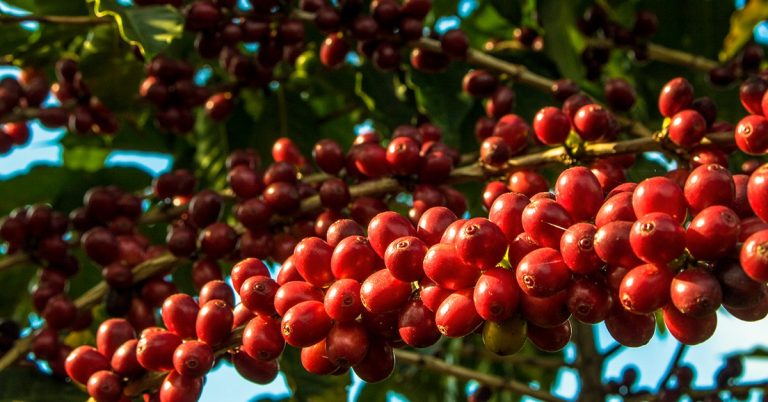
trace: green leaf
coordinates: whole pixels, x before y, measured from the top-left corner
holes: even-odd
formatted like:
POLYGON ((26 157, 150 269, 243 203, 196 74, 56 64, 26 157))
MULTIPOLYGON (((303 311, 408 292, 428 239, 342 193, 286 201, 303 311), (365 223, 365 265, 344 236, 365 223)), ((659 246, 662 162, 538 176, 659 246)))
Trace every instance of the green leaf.
POLYGON ((760 22, 768 18, 768 0, 752 0, 747 2, 744 8, 734 11, 731 16, 730 23, 730 29, 728 34, 723 41, 723 47, 718 56, 721 62, 727 61, 734 57, 747 42, 752 38, 754 27, 760 22))
POLYGON ((226 159, 229 153, 229 149, 225 125, 212 122, 204 113, 197 113, 197 121, 194 133, 195 162, 196 174, 200 181, 200 186, 204 188, 221 189, 226 186, 226 159))
POLYGON ((7 401, 22 402, 81 402, 88 399, 88 395, 80 389, 67 382, 40 373, 36 368, 27 366, 13 366, 4 370, 0 378, 0 399, 7 401))
POLYGON ((373 115, 375 120, 391 130, 400 125, 410 122, 414 109, 397 94, 402 93, 400 86, 404 85, 391 73, 384 73, 374 69, 369 62, 357 69, 355 92, 373 115))
POLYGON ((3 26, 3 33, 0 37, 0 54, 2 54, 4 59, 8 59, 8 61, 12 61, 14 52, 16 52, 18 48, 26 44, 30 38, 30 31, 23 29, 19 24, 9 24, 3 26))
POLYGON ((155 55, 162 52, 173 40, 181 37, 183 30, 183 18, 179 10, 169 5, 160 6, 126 7, 121 6, 114 0, 95 0, 94 10, 97 16, 104 17, 113 17, 117 23, 122 38, 132 45, 138 46, 147 59, 151 58, 155 55))
POLYGON ((97 171, 103 167, 104 161, 110 152, 110 149, 106 148, 88 147, 76 147, 72 148, 64 148, 63 155, 64 166, 73 170, 97 171))
POLYGON ((350 379, 349 375, 330 376, 320 376, 311 374, 304 369, 300 362, 300 350, 292 348, 286 348, 280 360, 280 369, 284 374, 287 382, 292 391, 292 396, 291 400, 302 402, 306 401, 317 402, 333 402, 342 400, 346 400, 347 388, 350 383, 350 379))
POLYGON ((578 15, 576 10, 577 2, 573 1, 564 2, 555 0, 539 0, 538 3, 541 21, 545 29, 544 36, 545 52, 557 65, 562 75, 578 81, 584 76, 583 68, 580 55, 580 51, 584 48, 584 40, 575 25, 578 15))
POLYGON ((0 292, 0 316, 5 317, 11 316, 15 319, 25 323, 26 319, 26 308, 23 308, 26 299, 27 305, 30 300, 28 286, 31 279, 35 277, 36 271, 35 264, 31 262, 27 263, 21 264, 10 269, 3 270, 0 274, 0 283, 3 283, 4 292, 0 292))

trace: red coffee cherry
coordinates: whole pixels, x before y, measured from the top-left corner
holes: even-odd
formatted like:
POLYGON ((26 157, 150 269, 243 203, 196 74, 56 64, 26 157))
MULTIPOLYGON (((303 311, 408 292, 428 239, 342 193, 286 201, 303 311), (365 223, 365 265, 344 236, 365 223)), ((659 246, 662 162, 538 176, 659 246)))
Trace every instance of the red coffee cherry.
POLYGON ((768 152, 768 119, 759 115, 749 115, 740 120, 736 127, 734 137, 738 148, 744 152, 751 155, 761 155, 768 152))
POLYGON ((405 236, 397 239, 390 244, 385 254, 384 261, 385 266, 396 279, 407 282, 417 281, 424 277, 423 265, 423 260, 427 250, 427 246, 422 240, 417 237, 411 236, 405 236))
POLYGON ((734 205, 735 191, 735 185, 731 173, 725 168, 720 165, 714 164, 706 164, 698 167, 692 171, 685 182, 684 193, 687 202, 693 211, 700 211, 707 207, 714 205, 720 205, 730 207, 734 205))
POLYGON ((102 370, 96 372, 89 377, 87 384, 87 388, 88 394, 97 402, 117 401, 121 399, 123 389, 122 378, 118 375, 108 370, 102 370))
POLYGON ((603 202, 603 193, 602 188, 598 180, 590 170, 584 167, 575 167, 564 170, 559 176, 555 186, 555 192, 557 203, 563 206, 568 212, 572 219, 576 221, 585 221, 592 220, 600 208, 603 202))
POLYGON ((282 353, 285 347, 285 340, 281 333, 281 324, 278 320, 265 316, 256 315, 247 323, 243 333, 242 346, 243 351, 253 358, 262 361, 267 361, 277 359, 282 353))
POLYGON ((159 394, 160 402, 178 402, 195 401, 199 399, 203 384, 203 379, 199 377, 195 378, 184 376, 172 370, 168 374, 160 387, 159 394))
POLYGON ((101 370, 110 370, 109 362, 97 349, 90 346, 80 346, 68 354, 65 363, 65 369, 68 376, 73 380, 81 384, 86 384, 91 376, 95 373, 101 370))
POLYGON ((286 342, 292 346, 297 347, 305 347, 313 345, 325 338, 333 323, 331 319, 325 311, 323 303, 318 301, 305 301, 294 306, 286 312, 281 321, 281 329, 282 335, 286 342))
POLYGON ((661 114, 666 117, 671 117, 680 111, 689 108, 693 100, 693 87, 685 78, 679 77, 668 81, 660 92, 658 103, 658 107, 661 114))
POLYGON ((329 375, 339 370, 339 366, 331 362, 327 355, 326 346, 326 340, 324 339, 313 345, 301 349, 300 358, 301 363, 305 370, 312 374, 319 375, 329 375))
POLYGON ((763 165, 754 172, 750 177, 747 187, 747 196, 749 204, 756 215, 765 222, 768 223, 768 165, 763 165))
POLYGON ((111 369, 117 373, 124 377, 133 378, 137 377, 145 372, 145 369, 139 364, 137 357, 137 350, 138 340, 134 339, 131 339, 122 344, 114 353, 111 360, 111 369))
POLYGON ((492 181, 487 183, 482 193, 482 199, 483 205, 486 209, 490 209, 493 203, 497 198, 506 193, 509 192, 506 186, 503 182, 499 181, 492 181))
POLYGON ((637 314, 649 314, 666 305, 670 299, 670 285, 673 278, 673 274, 671 270, 665 266, 661 266, 652 264, 644 264, 636 267, 629 271, 623 279, 619 291, 619 299, 623 307, 627 310, 637 314))
POLYGON ((607 80, 604 86, 604 96, 610 108, 617 111, 629 111, 636 102, 636 94, 634 88, 625 80, 621 78, 612 78, 607 80))
POLYGON ((315 237, 309 237, 301 240, 297 245, 294 251, 293 260, 298 271, 305 280, 313 285, 321 287, 326 286, 332 282, 334 278, 331 268, 331 258, 334 250, 325 242, 319 238, 315 237))
POLYGON ((344 238, 357 235, 358 236, 364 236, 363 228, 356 221, 349 219, 339 219, 330 225, 326 233, 326 241, 330 246, 335 248, 344 238))
POLYGON ((269 316, 275 313, 275 299, 279 286, 277 282, 270 278, 265 276, 254 276, 247 279, 240 288, 239 293, 241 299, 241 303, 254 313, 260 315, 269 316))
POLYGON ((588 279, 583 278, 573 282, 569 287, 567 291, 567 305, 568 309, 575 318, 583 323, 594 324, 604 321, 609 315, 611 311, 613 303, 613 298, 607 288, 588 279))
POLYGON ((535 297, 546 297, 551 296, 560 291, 566 289, 570 282, 572 273, 564 262, 562 257, 557 250, 550 248, 541 248, 531 252, 524 257, 517 266, 516 275, 518 284, 523 291, 529 295, 535 297))
POLYGON ((425 274, 427 277, 439 286, 446 289, 457 290, 473 286, 480 274, 480 271, 462 261, 459 257, 453 244, 442 243, 438 243, 429 248, 425 256, 423 266, 425 274))
POLYGON ((453 293, 442 302, 435 314, 435 322, 440 333, 446 336, 456 338, 465 336, 471 333, 475 330, 482 324, 483 320, 478 314, 475 308, 473 300, 473 294, 474 290, 471 288, 466 288, 453 293))
POLYGON ((502 268, 494 268, 486 271, 480 276, 474 289, 473 300, 478 313, 484 320, 500 322, 510 318, 517 310, 519 299, 519 290, 516 280, 514 271, 502 268))
POLYGON ((443 35, 441 39, 441 47, 444 53, 453 58, 460 59, 466 58, 469 47, 469 40, 464 32, 459 29, 453 29, 446 32, 443 35))
POLYGON ((655 314, 637 314, 630 312, 619 306, 615 306, 611 314, 605 321, 606 327, 613 338, 622 345, 629 347, 639 347, 648 343, 653 336, 656 328, 655 314))
POLYGON ((347 55, 349 53, 350 47, 346 40, 339 33, 328 35, 321 45, 320 50, 320 60, 322 64, 330 68, 338 68, 344 63, 347 55))
POLYGON ((178 346, 175 351, 173 357, 173 361, 174 369, 181 375, 194 378, 204 376, 213 367, 214 361, 214 351, 207 343, 194 340, 189 340, 178 346))
POLYGON ((671 334, 680 342, 687 345, 695 345, 704 342, 713 335, 717 325, 717 316, 714 311, 706 315, 694 317, 683 314, 672 305, 669 305, 663 308, 663 318, 665 325, 671 334))
POLYGON ((765 287, 763 283, 755 281, 748 276, 738 261, 730 260, 723 260, 718 263, 714 272, 721 286, 723 295, 723 306, 741 309, 752 308, 760 304, 765 296, 765 287))
POLYGON ((571 226, 566 230, 561 239, 559 248, 565 263, 573 272, 586 275, 597 271, 602 267, 603 262, 597 254, 594 247, 595 237, 597 230, 596 226, 586 223, 578 223, 571 226))
POLYGON ((754 280, 760 282, 768 282, 768 230, 762 230, 751 235, 744 243, 741 250, 739 260, 745 273, 754 280))
POLYGON ((120 318, 112 318, 101 323, 96 334, 96 343, 98 351, 109 360, 110 360, 117 349, 128 340, 135 339, 136 335, 133 326, 127 320, 120 318))
POLYGON ((703 116, 696 111, 692 110, 683 110, 673 115, 671 124, 668 128, 669 132, 669 137, 672 142, 683 147, 691 147, 698 144, 703 138, 706 132, 707 124, 703 116))
POLYGON ((520 193, 510 192, 501 195, 495 200, 489 209, 488 220, 497 225, 504 234, 509 244, 512 243, 517 235, 523 232, 522 219, 521 219, 524 208, 528 205, 529 201, 528 197, 520 193))
POLYGON ((482 141, 480 149, 480 156, 479 158, 481 162, 491 166, 500 167, 505 164, 512 154, 512 150, 507 142, 501 137, 492 136, 487 138, 482 141))
POLYGON ((639 219, 650 212, 660 212, 665 213, 671 216, 680 223, 684 222, 686 215, 686 200, 684 196, 683 191, 676 183, 665 177, 654 177, 642 181, 634 190, 632 202, 635 214, 639 219))
POLYGON ((283 316, 288 309, 301 302, 313 300, 318 301, 322 301, 324 297, 322 290, 304 281, 289 281, 281 285, 277 290, 274 296, 274 308, 278 315, 283 316))
POLYGON ((395 212, 388 211, 376 215, 371 221, 368 226, 368 239, 371 246, 381 258, 383 258, 387 248, 391 242, 398 238, 405 236, 415 236, 416 232, 414 228, 408 220, 395 212))
POLYGON ((530 198, 536 194, 549 191, 549 185, 545 177, 538 173, 532 170, 524 169, 512 173, 509 178, 508 187, 510 191, 520 193, 530 198))
POLYGON ((198 339, 207 343, 212 346, 216 346, 224 342, 229 336, 234 318, 232 310, 223 300, 211 300, 202 306, 197 317, 195 326, 198 339))
POLYGON ((719 307, 722 301, 722 292, 721 287, 716 277, 704 269, 692 268, 681 272, 676 275, 672 281, 671 286, 671 299, 672 303, 678 310, 684 314, 695 317, 705 316, 715 312, 719 307))
POLYGON ((181 338, 176 334, 160 329, 151 332, 143 333, 137 345, 136 353, 137 359, 141 366, 148 370, 155 371, 167 371, 173 369, 173 355, 175 350, 182 342, 181 338))
POLYGON ((446 228, 458 219, 454 213, 449 209, 445 207, 433 207, 426 210, 419 219, 417 227, 417 236, 429 247, 439 242, 446 228))
POLYGON ((355 374, 368 383, 374 383, 382 381, 390 377, 394 370, 395 362, 394 352, 391 346, 383 340, 375 339, 370 339, 368 352, 365 358, 359 363, 353 367, 355 374))
POLYGON ((494 75, 487 71, 479 69, 468 72, 463 78, 462 85, 463 91, 472 96, 481 98, 485 98, 491 96, 498 86, 498 79, 494 75))
POLYGON ((313 149, 313 156, 318 167, 325 172, 332 175, 336 175, 344 167, 345 161, 344 153, 340 145, 335 141, 331 139, 323 139, 316 143, 313 149))
POLYGON ((404 342, 410 346, 421 348, 432 346, 439 340, 441 335, 436 326, 434 313, 426 307, 421 300, 412 300, 405 305, 399 314, 398 323, 398 331, 404 342))
POLYGON ((167 298, 164 302, 162 308, 162 316, 163 322, 168 330, 174 333, 183 339, 196 338, 195 321, 200 308, 198 303, 190 296, 182 293, 178 293, 167 298))
POLYGON ((326 354, 329 360, 335 365, 342 368, 348 368, 358 363, 364 359, 368 350, 369 336, 364 326, 360 323, 356 321, 341 323, 335 323, 330 330, 325 340, 326 348, 326 354))
POLYGON ((420 148, 418 142, 409 137, 397 137, 392 139, 387 148, 386 159, 389 165, 390 169, 394 174, 406 176, 414 174, 418 172, 422 158, 420 154, 420 148))
POLYGON ((649 213, 636 221, 632 226, 629 238, 631 247, 637 257, 648 263, 664 265, 679 257, 683 253, 686 243, 686 234, 683 228, 669 215, 662 213, 649 213))
POLYGON ((398 309, 406 303, 411 293, 411 286, 409 282, 405 282, 397 279, 391 274, 389 270, 380 270, 370 275, 362 284, 360 291, 360 298, 365 309, 373 313, 382 313, 398 309))
POLYGON ((258 196, 263 189, 264 185, 261 175, 247 166, 239 165, 230 170, 227 176, 227 181, 235 194, 242 199, 251 199, 258 196))
POLYGON ((327 291, 324 298, 324 304, 325 310, 330 317, 338 322, 346 322, 353 321, 359 316, 363 309, 360 293, 361 284, 353 279, 339 279, 330 286, 327 291))
POLYGON ((740 221, 736 213, 727 207, 719 206, 712 206, 704 209, 693 218, 686 232, 686 246, 693 257, 697 259, 714 261, 728 256, 735 247, 739 237, 740 229, 740 221))
POLYGON ((223 258, 233 252, 237 244, 237 234, 232 227, 225 223, 221 222, 217 222, 208 226, 200 232, 199 239, 200 247, 203 253, 210 258, 215 259, 223 258))
POLYGON ((508 244, 503 232, 493 223, 487 219, 483 218, 472 218, 463 224, 459 232, 455 242, 456 251, 459 258, 467 264, 473 266, 478 269, 483 270, 494 268, 505 256, 508 244))
POLYGON ((751 77, 742 83, 739 90, 739 98, 741 103, 748 112, 754 115, 763 115, 763 110, 761 105, 764 94, 768 88, 768 82, 759 77, 751 77))
POLYGON ((50 298, 47 302, 41 314, 45 320, 48 327, 55 330, 64 329, 72 325, 77 316, 77 308, 72 300, 64 294, 59 294, 50 298))
POLYGON ((573 224, 571 217, 565 208, 557 202, 547 199, 541 199, 532 202, 524 208, 522 218, 522 224, 525 232, 529 234, 534 241, 541 246, 555 248, 559 247, 561 237, 565 230, 573 224))
POLYGON ((608 197, 598 211, 595 220, 595 224, 598 228, 615 221, 627 221, 631 222, 636 220, 635 212, 632 206, 632 191, 628 192, 622 192, 608 197))
POLYGON ((252 382, 263 385, 271 383, 277 376, 279 372, 279 365, 277 360, 266 361, 262 361, 252 358, 242 351, 239 351, 232 354, 232 361, 235 368, 240 376, 252 382))
POLYGON ((544 328, 533 325, 528 325, 527 334, 528 338, 534 346, 543 351, 548 352, 556 352, 562 350, 567 345, 571 338, 572 330, 570 322, 566 320, 566 322, 556 327, 550 328, 544 328))
POLYGON ((534 118, 533 127, 535 133, 538 139, 543 143, 547 145, 558 145, 564 142, 568 135, 571 128, 568 116, 559 109, 554 107, 545 107, 538 112, 534 118))
POLYGON ((354 235, 345 238, 339 242, 333 250, 331 257, 331 271, 334 278, 341 279, 350 278, 359 281, 364 281, 367 277, 380 268, 383 268, 384 264, 371 246, 368 240, 362 236, 354 235))
POLYGON ((234 288, 239 290, 245 280, 253 276, 270 276, 269 270, 260 259, 252 258, 246 258, 237 263, 232 269, 230 276, 231 276, 232 284, 234 288))
POLYGON ((608 110, 597 104, 590 104, 580 107, 573 119, 573 125, 580 137, 585 141, 595 141, 610 134, 612 127, 615 123, 612 115, 608 110))
POLYGON ((520 308, 522 316, 525 320, 532 324, 542 327, 552 328, 560 325, 569 319, 570 313, 566 305, 567 299, 567 291, 563 290, 554 294, 553 296, 539 298, 531 296, 523 292, 520 299, 520 308))
POLYGON ((511 153, 513 155, 519 152, 527 146, 529 137, 532 130, 531 126, 522 118, 520 116, 513 114, 506 114, 499 119, 498 123, 496 123, 492 133, 493 136, 503 138, 505 142, 509 145, 511 153))
POLYGON ((205 284, 201 289, 199 293, 198 304, 202 306, 210 300, 217 299, 224 301, 230 308, 234 308, 234 291, 227 283, 222 280, 213 280, 205 284))

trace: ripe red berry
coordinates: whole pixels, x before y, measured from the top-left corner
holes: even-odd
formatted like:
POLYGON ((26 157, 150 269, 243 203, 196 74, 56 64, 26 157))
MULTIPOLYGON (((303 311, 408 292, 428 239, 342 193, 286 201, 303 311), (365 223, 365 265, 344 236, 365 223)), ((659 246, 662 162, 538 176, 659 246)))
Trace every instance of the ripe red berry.
POLYGON ((269 277, 263 276, 252 276, 243 283, 239 291, 241 302, 247 308, 254 313, 260 315, 269 316, 275 313, 274 301, 279 287, 278 283, 269 277))
POLYGON ((723 260, 718 263, 714 272, 722 288, 723 300, 724 307, 731 307, 740 309, 751 308, 757 306, 765 296, 765 287, 763 283, 753 280, 747 274, 738 261, 730 260, 723 260))
POLYGON ((363 307, 360 296, 360 292, 361 284, 353 279, 340 279, 333 283, 328 289, 324 298, 324 306, 327 313, 330 317, 338 322, 347 322, 355 320, 363 310, 363 307))
POLYGON ((242 165, 238 165, 227 173, 227 181, 234 193, 241 199, 251 199, 258 196, 263 189, 264 185, 261 175, 249 167, 242 165))
POLYGON ((551 296, 567 287, 571 280, 571 271, 563 261, 563 259, 559 252, 555 249, 545 247, 533 251, 526 255, 520 262, 517 267, 516 274, 518 284, 523 291, 529 295, 535 297, 546 297, 551 296))
POLYGON ((655 315, 651 314, 637 314, 630 312, 619 306, 615 306, 611 314, 605 321, 606 327, 611 336, 622 345, 629 347, 639 347, 648 343, 654 334, 656 327, 655 315))
POLYGON ((242 350, 253 358, 262 361, 267 361, 276 359, 281 355, 285 347, 285 340, 281 333, 281 325, 280 321, 266 316, 257 315, 248 322, 243 332, 242 345, 242 350))
POLYGON ((195 321, 199 311, 199 304, 190 296, 186 294, 180 293, 168 297, 164 302, 162 308, 162 318, 166 328, 183 339, 196 338, 195 325, 195 321))
POLYGON ((673 181, 665 177, 654 177, 641 181, 633 192, 633 197, 632 202, 635 214, 639 219, 650 212, 660 212, 665 213, 671 216, 680 223, 684 222, 686 215, 686 200, 682 189, 673 181))
POLYGON ((159 398, 160 402, 191 402, 199 399, 203 383, 203 378, 197 378, 187 377, 180 374, 172 369, 165 378, 160 387, 159 394, 159 398))
POLYGON ((127 320, 120 318, 112 318, 101 323, 96 334, 96 343, 98 351, 109 360, 110 360, 115 352, 123 343, 136 337, 135 331, 132 326, 127 320))
POLYGON ((368 239, 371 246, 381 258, 383 258, 387 248, 391 242, 398 238, 405 236, 415 236, 416 232, 414 228, 408 220, 404 217, 395 212, 387 211, 377 215, 372 219, 368 225, 368 239))
POLYGON ((614 124, 612 115, 608 110, 597 104, 590 104, 580 107, 573 119, 574 128, 581 138, 585 141, 595 141, 608 135, 611 131, 614 124))
POLYGON ((203 376, 213 367, 214 359, 214 351, 207 343, 194 340, 189 340, 178 346, 175 351, 173 357, 173 361, 174 369, 181 375, 194 378, 203 376))
POLYGON ((424 275, 422 264, 425 255, 427 251, 427 247, 425 243, 417 237, 411 236, 406 236, 395 240, 388 246, 384 259, 384 263, 386 267, 394 277, 402 281, 409 282, 420 280, 424 275))
POLYGON ((359 281, 363 281, 370 275, 384 265, 382 261, 371 246, 368 240, 362 236, 354 235, 345 238, 339 242, 333 250, 330 263, 332 276, 338 279, 351 278, 359 281))
POLYGON ((417 173, 419 169, 421 161, 420 148, 418 143, 413 138, 407 137, 397 137, 392 139, 387 148, 386 155, 386 159, 393 173, 399 175, 411 175, 417 173))
POLYGON ((234 308, 234 291, 227 283, 222 280, 213 280, 205 284, 201 289, 199 293, 198 304, 202 306, 210 300, 217 299, 224 301, 230 308, 234 308))
POLYGON ((658 101, 658 107, 661 114, 666 117, 671 117, 680 111, 688 108, 693 101, 693 87, 685 78, 679 77, 668 81, 661 91, 658 101))
POLYGON ((445 207, 433 207, 426 210, 419 219, 417 227, 417 236, 429 247, 439 242, 445 230, 449 225, 457 220, 456 215, 449 209, 445 207))
POLYGON ((158 329, 158 330, 146 333, 143 333, 137 345, 136 353, 137 359, 141 366, 148 370, 157 371, 167 371, 173 369, 173 355, 175 350, 182 342, 181 338, 177 335, 168 331, 158 329))
POLYGON ((462 86, 463 91, 472 96, 482 98, 488 97, 495 91, 498 84, 498 79, 494 75, 487 71, 478 69, 479 70, 473 70, 469 72, 463 77, 462 86))
POLYGON ((474 290, 471 288, 466 288, 453 293, 442 302, 435 314, 435 322, 440 333, 446 336, 455 338, 465 336, 471 333, 480 326, 484 320, 478 314, 474 306, 473 295, 474 290))
POLYGON ((130 378, 136 377, 142 374, 145 370, 138 361, 137 356, 137 350, 138 340, 132 339, 123 343, 114 353, 111 360, 111 369, 122 376, 130 378))
POLYGON ((564 142, 568 135, 571 129, 570 122, 566 114, 559 109, 554 107, 545 107, 538 112, 534 118, 533 127, 535 133, 538 139, 543 143, 547 145, 558 145, 564 142))
POLYGON ((436 343, 440 339, 440 334, 435 323, 435 317, 433 312, 427 308, 421 300, 412 300, 406 304, 404 308, 400 311, 398 321, 398 331, 404 342, 410 346, 418 348, 428 347, 436 343))
POLYGON ((673 279, 671 285, 671 299, 672 303, 678 310, 684 314, 696 317, 708 315, 716 311, 720 306, 722 299, 722 292, 721 287, 715 276, 703 269, 692 268, 679 273, 673 279))
POLYGON ((609 197, 605 201, 598 211, 595 220, 595 224, 598 228, 615 221, 627 221, 631 222, 636 220, 635 212, 632 206, 632 191, 628 192, 622 192, 609 197))
POLYGON ((686 234, 682 227, 669 215, 662 213, 649 213, 638 219, 632 226, 629 238, 631 247, 637 257, 648 263, 664 265, 679 257, 683 253, 686 243, 686 234))
POLYGON ((683 110, 673 115, 669 128, 669 137, 672 142, 683 147, 691 147, 698 144, 704 136, 707 126, 705 119, 697 111, 691 110, 683 110))
POLYGON ((524 169, 512 173, 509 178, 508 185, 509 191, 516 192, 523 194, 529 198, 538 193, 549 191, 549 185, 547 182, 546 178, 534 170, 524 169))
POLYGON ((562 350, 567 345, 571 338, 572 330, 570 322, 566 320, 566 322, 558 326, 551 328, 544 328, 533 325, 529 325, 527 331, 527 335, 532 344, 542 351, 549 352, 556 352, 562 350))
POLYGON ((522 219, 522 212, 529 202, 528 197, 520 193, 510 192, 501 195, 495 200, 489 209, 488 220, 497 225, 504 234, 509 244, 512 243, 517 235, 523 232, 522 219))
POLYGON ((597 229, 594 225, 587 223, 578 223, 569 227, 562 236, 559 249, 566 264, 573 272, 586 275, 597 271, 602 267, 603 262, 596 253, 594 246, 595 236, 597 229))
POLYGON ((697 259, 713 261, 728 256, 735 247, 739 237, 740 229, 740 221, 735 212, 725 206, 712 206, 704 209, 693 218, 686 232, 686 246, 693 257, 697 259))
POLYGON ((279 372, 279 365, 277 360, 263 361, 252 358, 242 351, 237 351, 232 356, 232 363, 240 376, 254 383, 265 385, 273 381, 277 376, 279 372))
POLYGON ((330 246, 335 248, 344 238, 357 235, 358 236, 363 236, 364 234, 363 228, 356 221, 349 219, 339 219, 330 225, 326 233, 326 241, 330 246))
POLYGON ((323 139, 316 143, 313 149, 313 154, 315 161, 320 169, 327 173, 334 175, 338 174, 340 170, 344 167, 345 159, 343 151, 340 145, 335 141, 331 139, 323 139))
POLYGON ((440 287, 452 290, 457 290, 473 286, 480 274, 480 271, 462 261, 457 254, 453 244, 442 243, 438 243, 429 248, 424 258, 423 267, 426 276, 440 287))
POLYGON ((365 327, 360 323, 356 321, 341 323, 335 323, 330 330, 325 340, 326 350, 326 354, 331 363, 339 367, 347 368, 356 364, 363 360, 368 350, 369 337, 365 327))
POLYGON ((369 343, 368 352, 365 358, 359 363, 353 367, 355 374, 368 383, 374 383, 382 381, 386 379, 393 373, 395 364, 395 358, 393 349, 388 343, 383 340, 377 339, 371 339, 369 343))
POLYGON ((519 298, 519 290, 516 280, 514 271, 502 268, 494 268, 486 271, 480 276, 474 289, 473 300, 478 313, 485 321, 504 321, 513 315, 517 310, 519 298))
POLYGON ((700 211, 707 207, 714 205, 720 205, 730 207, 734 205, 735 191, 735 185, 731 173, 725 168, 717 164, 706 164, 698 167, 691 172, 686 181, 684 188, 684 194, 687 202, 691 209, 695 211, 700 211))
POLYGON ((768 83, 760 77, 751 77, 742 83, 739 90, 739 98, 741 103, 748 112, 754 115, 761 115, 764 113, 761 105, 764 94, 768 88, 768 83))
POLYGON ((453 29, 446 32, 441 39, 441 47, 444 53, 453 58, 461 59, 466 58, 469 47, 469 40, 464 32, 459 29, 453 29))
POLYGON ((326 286, 331 283, 334 279, 333 273, 331 269, 331 259, 334 249, 318 237, 309 237, 301 240, 296 247, 293 256, 293 260, 298 271, 305 280, 313 285, 321 287, 326 286))
POLYGON ((222 343, 229 337, 234 317, 231 307, 224 301, 216 299, 217 300, 211 300, 201 307, 196 320, 195 326, 198 339, 207 343, 212 346, 216 346, 222 343))
POLYGON ((759 115, 749 115, 740 120, 736 127, 734 136, 736 143, 740 150, 748 154, 755 155, 761 155, 768 152, 768 119, 759 115))
POLYGON ((288 344, 295 347, 305 347, 313 345, 325 338, 333 323, 331 319, 325 311, 323 303, 318 301, 305 301, 294 306, 286 312, 281 321, 281 330, 283 337, 288 344))
POLYGON ((122 378, 118 375, 108 370, 102 370, 96 372, 90 376, 87 382, 87 390, 89 395, 97 402, 104 402, 117 401, 121 399, 123 389, 122 378))
POLYGON ((459 232, 455 242, 456 251, 459 257, 467 264, 473 266, 478 269, 483 270, 494 268, 505 256, 508 244, 503 232, 493 223, 487 219, 483 218, 472 218, 463 224, 459 232))
POLYGON ((562 234, 574 223, 566 209, 558 203, 549 199, 541 199, 532 202, 524 208, 522 218, 522 224, 524 229, 536 243, 544 247, 558 248, 562 234))
POLYGON ((329 35, 328 35, 321 45, 320 50, 320 60, 322 64, 330 68, 335 68, 339 67, 343 64, 350 49, 349 43, 338 33, 334 33, 329 35))
POLYGON ((328 375, 336 372, 339 368, 339 366, 331 362, 327 355, 326 346, 326 340, 324 339, 313 345, 301 348, 300 359, 302 365, 307 372, 317 375, 328 375))
POLYGON ((510 157, 512 153, 512 151, 508 143, 501 137, 492 136, 487 138, 482 141, 480 149, 480 156, 479 158, 481 162, 494 167, 500 167, 504 165, 510 157))
POLYGON ((630 84, 625 80, 621 78, 613 78, 606 81, 604 88, 604 96, 610 108, 617 111, 629 111, 636 101, 636 93, 630 84))
POLYGON ((715 312, 700 316, 695 317, 686 315, 682 313, 671 304, 663 308, 663 319, 666 327, 669 331, 677 340, 686 345, 695 345, 705 341, 713 335, 717 325, 717 316, 715 312))
POLYGON ((203 253, 210 258, 215 259, 223 258, 233 252, 237 244, 237 234, 231 226, 223 222, 217 222, 208 226, 200 232, 199 239, 200 247, 203 253))
POLYGON ((73 323, 77 316, 77 308, 72 300, 64 294, 59 294, 50 298, 46 304, 44 309, 41 314, 50 328, 57 330, 70 327, 73 323))
POLYGON ((288 309, 301 302, 311 300, 322 301, 324 297, 322 290, 313 285, 303 281, 289 281, 281 285, 277 290, 274 296, 274 308, 278 315, 283 316, 288 309))
POLYGON ((741 250, 739 259, 745 273, 751 278, 756 281, 763 282, 768 282, 768 230, 762 230, 751 235, 744 243, 741 250))
POLYGON ((665 266, 661 266, 652 264, 644 264, 636 267, 629 271, 623 279, 619 291, 619 300, 624 308, 636 314, 649 314, 666 305, 670 299, 670 285, 673 278, 673 274, 671 270, 665 266))
POLYGON ((411 293, 411 286, 409 282, 405 282, 397 279, 391 274, 389 270, 383 269, 372 274, 362 283, 360 291, 360 298, 365 309, 373 313, 382 313, 398 309, 406 303, 411 293))
POLYGON ((65 363, 65 369, 68 376, 73 380, 81 384, 87 384, 89 378, 96 372, 102 370, 110 370, 109 362, 97 349, 90 346, 80 346, 68 354, 65 363))
POLYGON ((610 313, 613 305, 613 299, 607 288, 588 279, 584 278, 572 282, 567 291, 567 305, 568 309, 575 318, 583 323, 594 324, 604 321, 610 313))
POLYGON ((603 202, 603 192, 599 182, 592 172, 588 169, 584 167, 575 167, 564 170, 560 175, 555 185, 555 192, 557 203, 563 206, 568 212, 571 218, 576 221, 585 221, 592 220, 600 208, 603 202))
POLYGON ((768 223, 768 163, 755 170, 750 177, 747 186, 747 196, 749 204, 756 215, 765 222, 768 223))

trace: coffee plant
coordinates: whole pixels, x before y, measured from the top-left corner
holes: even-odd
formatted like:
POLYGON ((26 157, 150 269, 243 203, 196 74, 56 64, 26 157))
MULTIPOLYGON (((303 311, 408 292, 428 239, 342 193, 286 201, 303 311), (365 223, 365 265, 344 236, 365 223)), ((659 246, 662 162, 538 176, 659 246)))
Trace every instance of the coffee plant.
POLYGON ((766 356, 765 350, 726 355, 709 388, 695 385, 696 370, 681 359, 687 350, 710 339, 724 316, 755 323, 768 315, 768 66, 751 32, 768 15, 768 4, 752 0, 738 10, 732 2, 429 0, 93 0, 87 1, 5 0, 25 13, 0 11, 2 61, 21 73, 0 79, 0 155, 23 151, 38 130, 60 131, 61 166, 40 166, 0 183, 0 318, 0 400, 196 402, 213 367, 230 364, 247 381, 266 385, 283 373, 295 401, 344 401, 352 377, 366 382, 357 399, 378 402, 394 391, 413 401, 567 400, 553 392, 559 369, 577 372, 579 401, 714 401, 765 397, 768 382, 741 382, 747 358, 766 356), (606 361, 625 348, 642 348, 659 334, 670 334, 679 345, 657 388, 640 387, 636 367, 624 367, 620 379, 605 377, 606 361), (105 163, 113 151, 159 153, 173 158, 173 168, 152 178, 141 170, 105 163), (616 343, 604 351, 596 345, 596 329, 604 327, 616 343))

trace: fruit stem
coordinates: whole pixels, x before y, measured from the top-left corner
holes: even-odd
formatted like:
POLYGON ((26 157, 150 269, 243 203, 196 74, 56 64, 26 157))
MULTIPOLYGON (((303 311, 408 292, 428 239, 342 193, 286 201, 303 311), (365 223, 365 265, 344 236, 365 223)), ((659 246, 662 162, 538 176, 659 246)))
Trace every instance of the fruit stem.
MULTIPOLYGON (((674 49, 652 43, 647 43, 648 59, 702 71, 707 72, 719 66, 717 62, 705 57, 674 49)), ((604 48, 625 48, 615 44, 612 40, 605 38, 589 38, 587 42, 589 46, 604 48)))

